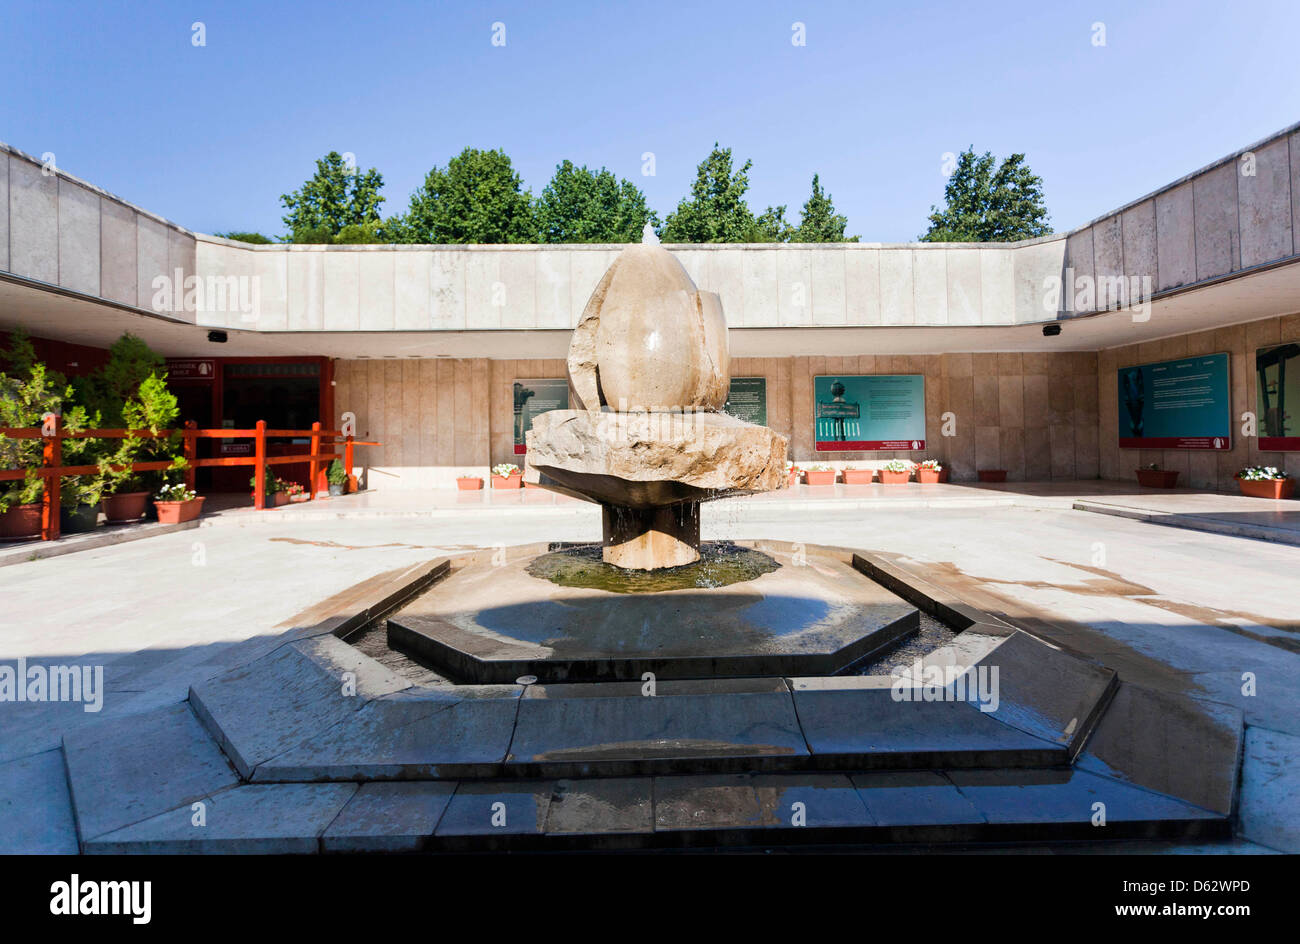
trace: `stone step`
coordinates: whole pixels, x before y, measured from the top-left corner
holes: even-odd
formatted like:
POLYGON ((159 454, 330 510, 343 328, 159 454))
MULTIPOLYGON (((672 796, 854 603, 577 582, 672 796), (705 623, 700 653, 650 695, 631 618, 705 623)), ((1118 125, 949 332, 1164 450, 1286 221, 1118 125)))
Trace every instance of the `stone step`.
POLYGON ((180 806, 89 841, 85 851, 103 853, 247 852, 259 853, 617 849, 663 849, 834 844, 949 843, 1223 838, 1231 835, 1228 817, 1166 796, 1077 769, 1029 769, 1004 771, 851 772, 831 774, 751 774, 569 780, 246 785, 220 792, 206 800, 203 825, 196 825, 191 805, 180 806))

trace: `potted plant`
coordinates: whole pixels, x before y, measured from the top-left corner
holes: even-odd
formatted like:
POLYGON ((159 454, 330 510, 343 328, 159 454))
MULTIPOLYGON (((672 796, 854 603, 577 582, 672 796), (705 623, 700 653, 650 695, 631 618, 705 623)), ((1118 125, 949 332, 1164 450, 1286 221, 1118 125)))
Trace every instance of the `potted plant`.
POLYGON ((492 489, 516 489, 522 487, 522 472, 518 466, 510 463, 502 463, 492 467, 492 489))
POLYGON ((903 484, 909 481, 911 469, 911 463, 900 459, 892 459, 884 464, 880 469, 880 479, 882 484, 903 484))
POLYGON ((459 476, 456 480, 458 490, 480 490, 483 486, 483 481, 481 477, 465 476, 459 476))
MULTIPOLYGON (((82 431, 90 425, 83 406, 70 407, 73 389, 60 375, 36 360, 34 347, 21 329, 11 333, 9 348, 0 353, 0 427, 33 428, 41 426, 47 414, 62 415, 62 427, 69 432, 82 431)), ((22 479, 0 482, 0 539, 12 540, 40 537, 45 479, 37 472, 43 466, 44 442, 42 438, 12 438, 0 435, 0 468, 24 470, 22 479)), ((70 439, 63 442, 64 464, 76 464, 91 440, 70 439)))
POLYGON ((331 497, 342 496, 345 492, 347 481, 347 476, 341 460, 336 457, 328 467, 327 474, 328 490, 331 497))
POLYGON ((1135 471, 1138 483, 1141 487, 1156 488, 1175 488, 1179 475, 1179 470, 1162 470, 1156 462, 1135 471))
POLYGON ((938 484, 942 479, 944 470, 941 464, 936 460, 928 459, 923 461, 916 467, 918 483, 927 484, 938 484))
POLYGON ((1294 490, 1294 480, 1285 472, 1273 467, 1253 466, 1241 470, 1236 477, 1241 495, 1279 500, 1291 498, 1294 490))
POLYGON ((309 496, 304 486, 296 482, 283 482, 283 491, 288 502, 303 502, 308 500, 309 496))
POLYGON ((978 472, 979 481, 989 483, 998 483, 1006 481, 1007 474, 1007 470, 980 469, 978 472))
POLYGON ((134 463, 170 460, 172 464, 167 471, 184 469, 186 462, 179 452, 179 431, 172 430, 165 436, 158 435, 175 421, 179 413, 177 398, 167 388, 164 375, 151 372, 120 407, 122 428, 150 431, 151 437, 129 436, 103 443, 117 443, 111 452, 100 456, 98 461, 100 481, 103 491, 103 510, 109 523, 137 521, 148 512, 148 499, 155 483, 160 487, 165 481, 163 471, 137 472, 131 467, 134 463))
POLYGON ((874 470, 868 468, 864 469, 847 467, 841 471, 844 484, 849 485, 858 485, 871 484, 874 477, 874 470))
POLYGON ((182 483, 164 485, 154 497, 160 524, 174 524, 186 522, 196 519, 200 514, 204 498, 182 483))
POLYGON ((809 467, 805 473, 805 482, 810 486, 825 486, 835 484, 836 472, 834 468, 825 464, 816 464, 809 467))
POLYGON ((787 476, 787 487, 792 488, 798 484, 800 478, 803 473, 801 469, 791 461, 787 460, 785 465, 787 476))
MULTIPOLYGON (((264 492, 266 504, 270 506, 280 506, 288 503, 289 499, 288 489, 290 484, 279 478, 275 475, 271 466, 267 465, 264 472, 264 492)), ((256 476, 250 478, 250 488, 256 488, 256 476)))
POLYGON ((61 488, 60 529, 63 533, 83 533, 95 530, 98 526, 102 494, 102 485, 98 476, 75 475, 64 478, 61 488))

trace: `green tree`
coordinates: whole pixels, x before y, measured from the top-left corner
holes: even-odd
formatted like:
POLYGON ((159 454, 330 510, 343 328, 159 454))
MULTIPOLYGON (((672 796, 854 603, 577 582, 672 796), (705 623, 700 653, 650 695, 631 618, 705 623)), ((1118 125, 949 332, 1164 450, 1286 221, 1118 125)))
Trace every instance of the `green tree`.
MULTIPOLYGON (((90 425, 84 408, 72 404, 73 390, 62 375, 37 361, 34 347, 23 330, 12 331, 8 348, 0 353, 0 428, 31 428, 40 426, 47 412, 61 415, 63 428, 71 433, 84 430, 90 425)), ((44 479, 35 473, 43 464, 44 441, 38 438, 11 438, 0 433, 0 469, 24 469, 24 479, 0 482, 0 514, 14 506, 38 502, 44 493, 44 479)), ((64 464, 80 465, 90 439, 68 439, 63 444, 64 464)))
POLYGON ((706 159, 699 165, 689 198, 683 199, 665 221, 662 237, 665 242, 703 243, 708 242, 766 242, 783 241, 789 238, 792 229, 784 219, 785 206, 769 207, 756 218, 744 198, 749 185, 748 173, 753 163, 749 159, 733 174, 732 149, 721 147, 716 143, 706 159))
POLYGON ((812 180, 812 194, 803 207, 799 226, 794 229, 790 236, 790 241, 806 243, 857 242, 859 236, 845 237, 847 218, 836 213, 831 196, 823 191, 819 182, 819 176, 815 174, 812 180))
POLYGON ((76 401, 86 408, 88 414, 105 428, 123 428, 127 426, 123 411, 126 403, 136 396, 142 383, 152 375, 164 373, 165 359, 138 337, 128 332, 123 334, 110 348, 108 361, 101 367, 87 375, 73 379, 76 401))
POLYGON ((275 241, 259 232, 230 231, 232 232, 220 232, 213 235, 232 240, 252 244, 270 244, 275 241))
POLYGON ((428 173, 422 186, 412 195, 409 210, 400 223, 400 238, 402 242, 428 244, 479 244, 526 243, 536 238, 537 229, 531 194, 525 189, 508 156, 503 151, 466 148, 443 168, 435 167, 428 173))
POLYGON ((977 156, 971 147, 961 154, 945 188, 945 205, 942 210, 932 206, 929 229, 919 239, 934 242, 989 242, 1012 241, 1045 235, 1052 232, 1042 190, 1042 180, 1030 170, 1022 153, 1012 154, 995 167, 995 160, 989 151, 977 156))
POLYGON ((545 243, 639 243, 646 222, 658 229, 660 222, 656 214, 647 206, 644 193, 629 181, 619 179, 604 168, 593 172, 585 166, 575 167, 571 161, 565 160, 557 167, 554 175, 537 200, 535 208, 539 241, 545 243))
POLYGON ((379 192, 383 185, 382 175, 374 168, 362 172, 337 152, 333 151, 316 161, 316 174, 298 190, 281 196, 281 200, 288 212, 282 219, 289 230, 287 241, 298 243, 329 242, 346 227, 380 222, 379 208, 385 199, 379 192))

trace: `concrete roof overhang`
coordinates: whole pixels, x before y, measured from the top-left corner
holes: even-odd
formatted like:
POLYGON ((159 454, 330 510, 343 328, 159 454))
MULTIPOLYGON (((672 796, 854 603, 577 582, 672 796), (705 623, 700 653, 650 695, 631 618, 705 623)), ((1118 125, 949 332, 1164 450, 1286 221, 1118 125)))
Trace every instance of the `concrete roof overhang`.
MULTIPOLYGON (((1144 321, 1139 313, 1117 311, 1016 325, 794 326, 753 328, 733 327, 730 332, 731 355, 743 357, 876 353, 911 354, 1011 351, 1094 351, 1218 328, 1300 311, 1300 257, 1277 264, 1157 294, 1144 321), (1061 325, 1060 336, 1044 337, 1041 327, 1048 322, 1061 325)), ((227 329, 227 344, 207 341, 208 327, 0 273, 0 328, 24 327, 33 335, 104 348, 127 330, 137 335, 167 357, 316 355, 347 359, 452 357, 561 358, 567 354, 570 329, 505 329, 470 331, 264 331, 227 329)))

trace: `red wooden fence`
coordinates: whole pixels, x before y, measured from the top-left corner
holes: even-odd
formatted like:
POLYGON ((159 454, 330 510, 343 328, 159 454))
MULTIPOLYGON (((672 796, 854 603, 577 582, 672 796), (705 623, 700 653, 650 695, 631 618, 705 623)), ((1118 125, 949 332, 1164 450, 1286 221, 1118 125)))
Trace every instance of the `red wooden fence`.
MULTIPOLYGON (((194 489, 196 469, 207 467, 251 466, 254 470, 253 506, 260 511, 266 508, 265 471, 268 466, 307 461, 310 469, 308 500, 314 500, 326 462, 335 458, 342 458, 345 472, 350 478, 353 474, 354 446, 381 445, 377 442, 357 442, 353 435, 337 430, 323 430, 317 421, 310 430, 268 430, 265 421, 258 420, 254 429, 200 429, 190 421, 183 429, 152 432, 147 429, 98 429, 70 433, 63 429, 60 417, 49 417, 45 425, 31 428, 0 428, 0 435, 16 439, 42 439, 44 443, 42 467, 35 471, 46 480, 42 503, 42 540, 56 540, 60 532, 59 518, 61 481, 63 476, 95 474, 99 472, 98 465, 62 466, 62 441, 69 439, 169 438, 178 433, 183 440, 183 454, 187 463, 184 473, 187 487, 194 489), (253 438, 254 456, 197 458, 198 439, 237 439, 253 438), (271 457, 266 454, 267 436, 280 437, 310 437, 310 453, 271 457), (343 445, 343 452, 321 451, 323 446, 332 447, 343 445)), ((157 471, 172 468, 171 461, 131 462, 132 472, 157 471)), ((0 470, 0 481, 22 480, 26 474, 25 470, 0 470)), ((112 466, 117 471, 127 466, 112 466)))

